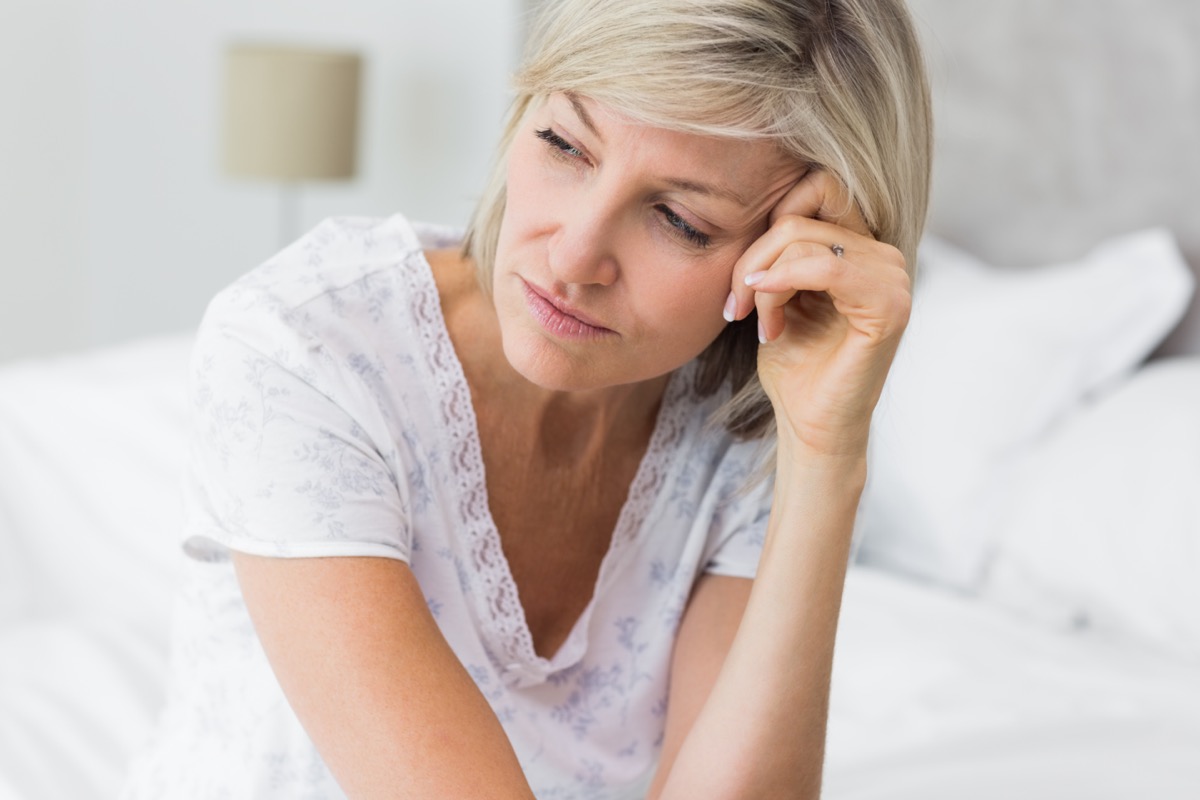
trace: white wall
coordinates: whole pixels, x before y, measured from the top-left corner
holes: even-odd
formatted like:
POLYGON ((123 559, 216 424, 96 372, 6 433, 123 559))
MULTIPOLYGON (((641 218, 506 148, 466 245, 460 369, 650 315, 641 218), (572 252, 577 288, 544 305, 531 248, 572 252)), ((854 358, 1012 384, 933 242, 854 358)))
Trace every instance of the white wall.
POLYGON ((302 229, 329 215, 405 213, 420 219, 462 223, 482 182, 505 105, 509 73, 515 64, 520 4, 515 0, 343 0, 337 4, 307 0, 80 0, 0 0, 0 214, 0 232, 7 252, 0 266, 0 360, 193 328, 211 294, 279 248, 278 193, 271 185, 227 179, 219 170, 221 57, 224 44, 233 39, 275 40, 360 48, 366 56, 359 177, 351 183, 306 186, 298 210, 302 229))
POLYGON ((0 0, 0 358, 23 352, 45 352, 73 346, 85 338, 83 231, 85 215, 85 172, 84 48, 83 0, 0 0))

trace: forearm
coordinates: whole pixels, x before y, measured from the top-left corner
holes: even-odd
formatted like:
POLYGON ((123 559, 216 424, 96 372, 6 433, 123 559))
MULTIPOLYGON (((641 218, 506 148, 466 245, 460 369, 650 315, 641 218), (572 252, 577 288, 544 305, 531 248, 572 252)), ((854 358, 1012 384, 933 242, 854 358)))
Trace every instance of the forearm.
POLYGON ((503 728, 429 615, 424 595, 406 563, 382 558, 268 558, 235 553, 234 563, 255 628, 289 702, 339 784, 349 798, 475 798, 530 800, 534 798, 503 728))
POLYGON ((855 513, 866 475, 865 457, 822 458, 801 456, 781 447, 768 532, 759 569, 742 622, 714 686, 672 766, 661 797, 670 800, 702 796, 709 798, 815 798, 819 796, 833 649, 855 513))

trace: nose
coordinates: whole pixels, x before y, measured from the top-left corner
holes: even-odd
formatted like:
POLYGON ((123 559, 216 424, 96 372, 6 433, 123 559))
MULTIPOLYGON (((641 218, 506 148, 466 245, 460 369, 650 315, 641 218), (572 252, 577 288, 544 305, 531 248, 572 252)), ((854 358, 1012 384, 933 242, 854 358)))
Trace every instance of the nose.
POLYGON ((608 286, 615 282, 620 271, 615 249, 617 237, 616 212, 593 195, 570 206, 559 209, 558 223, 548 242, 548 261, 550 270, 555 279, 563 284, 590 284, 608 286))

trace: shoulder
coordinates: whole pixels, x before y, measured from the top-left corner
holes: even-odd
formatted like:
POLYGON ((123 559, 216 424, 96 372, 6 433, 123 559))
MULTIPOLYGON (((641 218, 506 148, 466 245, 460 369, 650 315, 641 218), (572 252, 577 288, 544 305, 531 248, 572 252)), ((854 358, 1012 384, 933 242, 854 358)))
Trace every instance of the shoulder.
POLYGON ((453 229, 414 225, 398 215, 384 219, 344 218, 326 220, 290 246, 218 293, 206 310, 192 350, 190 384, 196 398, 222 390, 228 394, 256 398, 268 391, 294 398, 302 391, 323 395, 361 424, 377 418, 377 434, 409 404, 423 409, 422 398, 437 381, 437 356, 446 350, 437 288, 423 250, 452 243, 457 233, 453 229), (267 386, 262 376, 269 374, 292 388, 267 386))
POLYGON ((327 219, 289 246, 219 292, 208 305, 200 327, 200 340, 217 333, 242 340, 245 344, 268 353, 291 340, 303 346, 369 339, 392 333, 391 328, 411 318, 414 307, 423 303, 436 309, 436 288, 423 255, 425 248, 450 246, 461 234, 453 228, 412 223, 400 214, 385 218, 345 217, 327 219))
POLYGON ((426 247, 445 247, 454 241, 455 231, 450 228, 410 223, 404 216, 397 214, 386 218, 342 217, 326 219, 302 237, 222 290, 211 303, 207 317, 223 312, 232 313, 257 309, 285 315, 349 290, 369 288, 370 284, 397 273, 417 271, 424 263, 423 252, 426 247))

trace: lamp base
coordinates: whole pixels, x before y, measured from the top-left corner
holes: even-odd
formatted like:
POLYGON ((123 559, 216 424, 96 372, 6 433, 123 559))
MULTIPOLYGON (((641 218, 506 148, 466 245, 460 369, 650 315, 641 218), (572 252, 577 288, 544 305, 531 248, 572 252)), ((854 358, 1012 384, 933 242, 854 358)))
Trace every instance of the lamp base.
POLYGON ((281 249, 292 243, 298 236, 297 224, 299 197, 299 184, 286 182, 280 185, 280 205, 279 234, 281 238, 280 245, 281 249))

